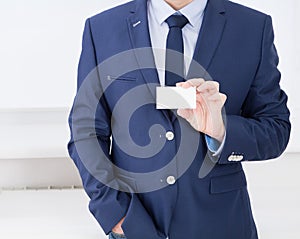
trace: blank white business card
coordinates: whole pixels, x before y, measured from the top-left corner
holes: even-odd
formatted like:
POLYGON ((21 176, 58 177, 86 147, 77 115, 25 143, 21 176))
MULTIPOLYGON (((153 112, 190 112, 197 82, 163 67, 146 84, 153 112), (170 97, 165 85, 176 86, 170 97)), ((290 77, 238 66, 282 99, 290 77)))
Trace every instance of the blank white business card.
POLYGON ((188 88, 176 87, 157 87, 156 90, 156 109, 195 109, 196 107, 196 89, 193 87, 188 88))

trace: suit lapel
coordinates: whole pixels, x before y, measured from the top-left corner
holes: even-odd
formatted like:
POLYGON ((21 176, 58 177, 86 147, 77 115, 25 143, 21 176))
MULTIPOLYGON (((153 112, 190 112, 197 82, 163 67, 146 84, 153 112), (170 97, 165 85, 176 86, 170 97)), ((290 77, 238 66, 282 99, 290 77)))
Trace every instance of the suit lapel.
MULTIPOLYGON (((135 0, 136 8, 128 18, 127 21, 130 37, 132 48, 137 59, 137 61, 146 83, 155 83, 159 84, 158 74, 155 67, 155 63, 153 53, 151 49, 151 43, 148 25, 147 10, 147 0, 135 0)), ((153 91, 151 88, 151 92, 154 98, 155 95, 153 91)))
POLYGON ((198 38, 192 62, 187 75, 187 79, 196 78, 202 77, 208 80, 211 80, 209 76, 206 72, 210 64, 212 59, 221 39, 226 22, 226 19, 224 15, 225 12, 223 0, 209 0, 206 8, 202 25, 198 38))
MULTIPOLYGON (((130 37, 132 48, 136 57, 140 70, 143 76, 144 80, 148 87, 154 99, 156 99, 156 86, 160 86, 158 75, 155 64, 153 52, 151 48, 151 43, 148 24, 147 7, 147 0, 135 0, 135 9, 132 10, 130 15, 127 20, 128 29, 130 37)), ((162 113, 168 118, 168 114, 166 110, 162 110, 162 113)))
MULTIPOLYGON (((197 42, 192 62, 187 75, 187 79, 201 77, 211 81, 211 77, 205 72, 208 68, 221 39, 226 22, 224 4, 224 0, 209 0, 206 8, 200 33, 197 42)), ((131 44, 145 82, 154 99, 156 99, 156 87, 153 85, 160 86, 152 49, 151 48, 151 43, 148 24, 147 7, 147 0, 135 0, 135 8, 131 11, 130 15, 127 19, 128 30, 129 32, 131 44)), ((162 111, 166 118, 170 119, 167 109, 162 111)), ((172 117, 172 121, 177 117, 172 117)))

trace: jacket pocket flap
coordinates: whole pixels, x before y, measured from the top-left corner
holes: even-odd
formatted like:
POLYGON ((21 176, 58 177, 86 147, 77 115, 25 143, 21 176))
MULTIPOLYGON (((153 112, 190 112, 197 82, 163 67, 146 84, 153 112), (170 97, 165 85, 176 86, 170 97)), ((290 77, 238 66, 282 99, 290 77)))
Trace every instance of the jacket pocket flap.
POLYGON ((219 193, 223 193, 232 191, 237 190, 246 186, 247 185, 245 175, 243 171, 240 171, 232 174, 219 176, 211 178, 210 185, 210 193, 212 194, 219 193))

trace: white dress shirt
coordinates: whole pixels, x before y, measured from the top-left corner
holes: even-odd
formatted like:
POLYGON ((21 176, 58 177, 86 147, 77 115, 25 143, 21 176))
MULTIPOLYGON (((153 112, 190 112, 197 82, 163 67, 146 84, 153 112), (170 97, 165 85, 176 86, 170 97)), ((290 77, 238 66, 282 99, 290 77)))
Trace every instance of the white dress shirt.
POLYGON ((157 67, 160 84, 163 86, 165 85, 165 55, 167 36, 169 31, 169 27, 165 20, 170 16, 174 14, 181 14, 185 16, 189 21, 182 30, 183 39, 184 47, 184 56, 185 54, 184 66, 185 74, 187 74, 195 49, 198 37, 201 27, 203 19, 204 11, 208 0, 194 0, 189 4, 183 8, 178 11, 174 10, 170 5, 163 0, 148 0, 148 20, 151 42, 153 50, 156 67, 157 67))
MULTIPOLYGON (((178 11, 174 9, 167 3, 163 0, 148 0, 147 5, 148 3, 148 20, 150 37, 153 50, 153 53, 159 79, 161 86, 165 86, 165 56, 167 37, 169 31, 169 27, 165 20, 170 16, 174 14, 179 14, 183 15, 188 19, 189 23, 185 25, 182 29, 184 48, 184 71, 186 76, 189 69, 190 64, 193 58, 194 53, 197 41, 203 21, 204 11, 207 4, 207 0, 194 0, 183 8, 178 11)), ((219 155, 223 148, 226 136, 226 134, 221 144, 208 136, 205 137, 208 148, 215 155, 219 155)))

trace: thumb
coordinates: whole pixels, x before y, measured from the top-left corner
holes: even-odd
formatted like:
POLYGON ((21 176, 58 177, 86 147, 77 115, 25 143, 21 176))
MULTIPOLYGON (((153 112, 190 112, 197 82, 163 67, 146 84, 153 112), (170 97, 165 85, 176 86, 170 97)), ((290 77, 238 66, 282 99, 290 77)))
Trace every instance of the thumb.
POLYGON ((227 95, 223 94, 224 93, 219 93, 221 99, 222 105, 224 105, 227 99, 227 95))

